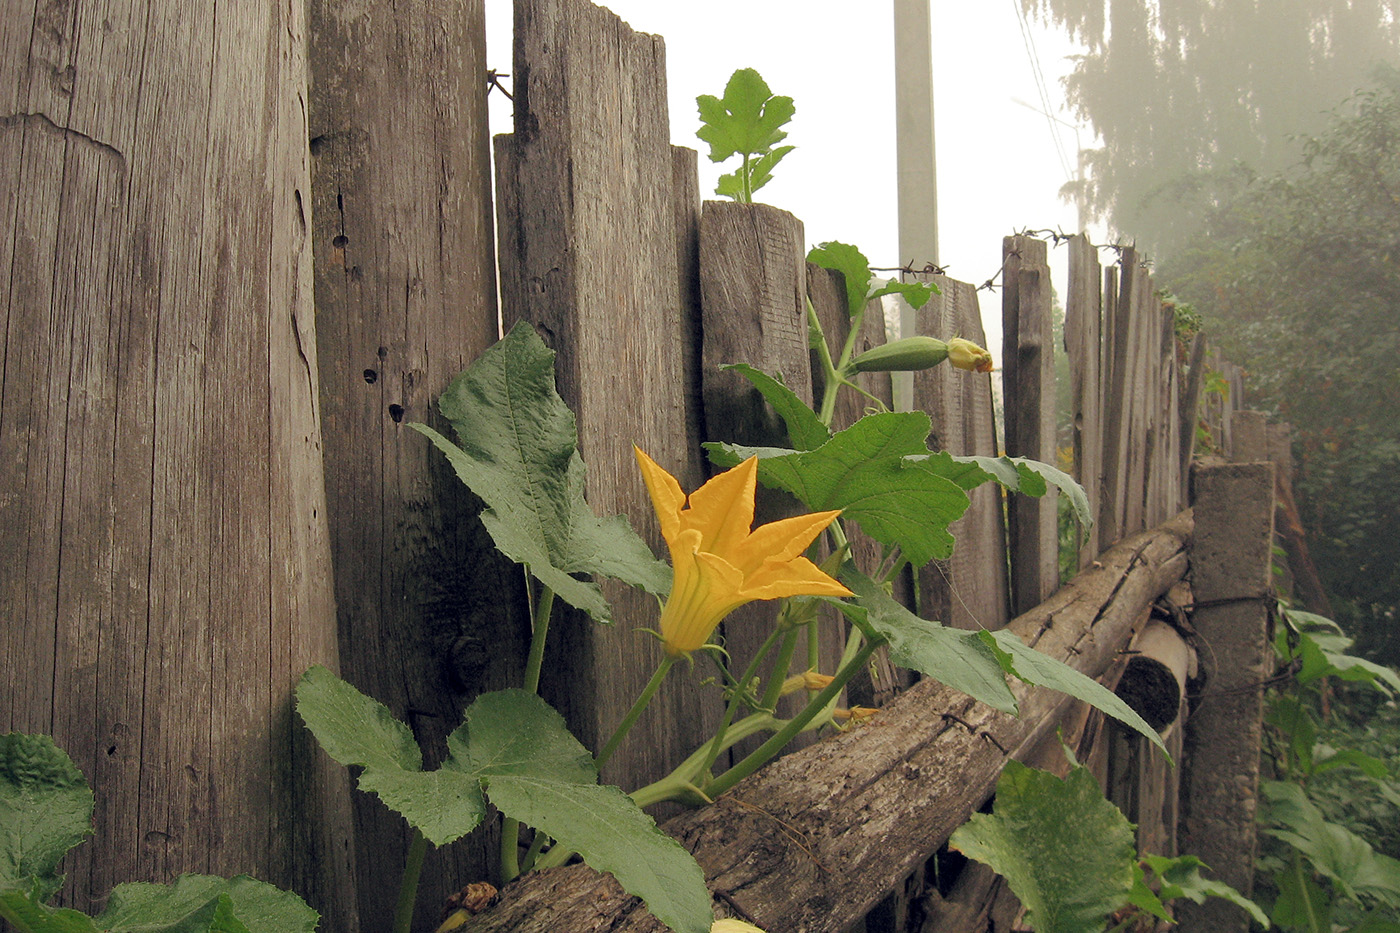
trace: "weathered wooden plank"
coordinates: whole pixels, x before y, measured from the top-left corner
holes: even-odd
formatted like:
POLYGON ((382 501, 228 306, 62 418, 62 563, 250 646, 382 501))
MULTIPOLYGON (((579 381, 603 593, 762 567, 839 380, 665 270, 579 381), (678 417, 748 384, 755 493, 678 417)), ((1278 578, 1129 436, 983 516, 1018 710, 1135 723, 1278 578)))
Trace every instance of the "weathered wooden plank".
MULTIPOLYGON (((1009 596, 1006 568, 1006 534, 1001 490, 993 483, 972 490, 968 512, 949 529, 958 541, 951 559, 927 564, 918 574, 919 614, 958 628, 1003 628, 1008 618, 1009 596)), ((914 374, 913 407, 928 412, 933 422, 932 447, 958 455, 997 456, 990 379, 943 365, 914 374)), ((941 276, 933 277, 943 291, 916 314, 918 333, 945 339, 957 335, 985 347, 985 338, 976 291, 972 285, 941 276)))
MULTIPOLYGON (((1001 715, 929 679, 916 684, 866 725, 783 758, 751 777, 710 806, 675 817, 664 828, 694 851, 727 915, 739 908, 764 928, 823 933, 843 932, 930 855, 986 797, 1007 757, 1027 755, 1052 734, 1070 700, 1047 690, 1018 688, 1022 719, 1001 715)), ((1185 514, 1168 525, 1120 543, 1102 556, 1102 567, 1083 574, 1041 606, 1013 621, 1009 627, 1030 644, 1095 677, 1111 666, 1144 608, 1184 575, 1191 517, 1185 514)), ((501 904, 469 921, 463 931, 529 933, 552 930, 660 933, 663 927, 609 878, 579 864, 523 878, 503 891, 501 904)))
MULTIPOLYGON (((410 422, 426 422, 451 435, 435 404, 451 379, 497 338, 482 1, 446 5, 437 0, 375 1, 354 6, 316 0, 310 4, 312 86, 310 104, 319 385, 326 427, 326 479, 343 671, 348 680, 412 725, 430 766, 444 758, 446 736, 460 724, 466 704, 481 690, 519 685, 528 636, 521 571, 499 556, 475 516, 480 505, 410 422)), ((383 865, 402 861, 410 838, 404 821, 368 795, 356 795, 357 836, 363 857, 358 867, 359 914, 368 928, 390 927, 396 892, 382 883, 383 865)), ((430 925, 442 900, 465 881, 484 877, 499 848, 489 829, 429 856, 420 883, 420 925, 430 925)))
MULTIPOLYGON (((813 401, 805 305, 807 289, 803 223, 793 215, 768 205, 706 200, 703 205, 699 229, 703 356, 701 379, 703 388, 704 440, 756 446, 789 446, 787 431, 781 419, 747 379, 720 368, 727 364, 746 363, 781 380, 809 405, 813 401)), ((761 600, 738 609, 720 626, 734 676, 746 669, 776 624, 779 602, 761 600)), ((763 524, 804 511, 799 502, 783 492, 760 488, 756 498, 755 524, 763 524)), ((734 761, 756 748, 766 736, 757 736, 731 749, 729 756, 734 761)), ((781 701, 780 708, 789 716, 797 710, 797 696, 781 701)), ((806 659, 805 637, 798 636, 803 646, 797 658, 806 659)), ((805 669, 805 660, 794 660, 795 670, 805 669)))
MULTIPOLYGON (((1091 515, 1098 515, 1101 497, 1101 476, 1104 453, 1104 428, 1102 408, 1102 274, 1097 251, 1086 235, 1080 234, 1069 242, 1069 278, 1065 308, 1065 341, 1070 364, 1075 476, 1086 492, 1091 515)), ((1100 529, 1096 521, 1087 531, 1079 552, 1079 566, 1086 567, 1098 555, 1100 543, 1100 529)))
MULTIPOLYGON (((659 555, 666 551, 630 447, 636 442, 691 490, 702 482, 703 466, 695 436, 686 432, 697 421, 682 336, 694 325, 682 319, 673 159, 667 117, 663 41, 632 30, 612 13, 581 0, 527 0, 515 8, 515 134, 506 146, 498 141, 498 214, 504 324, 528 319, 558 354, 556 366, 560 394, 578 415, 581 453, 588 466, 587 495, 597 511, 627 513, 659 555)), ((635 629, 656 624, 656 600, 611 583, 604 585, 618 624, 608 631, 569 611, 556 621, 546 659, 545 696, 561 710, 584 743, 595 748, 610 734, 661 658, 660 645, 635 629)), ((699 687, 678 674, 673 676, 606 770, 605 779, 640 784, 659 778, 706 735, 713 718, 702 709, 699 687)))
POLYGON ((1105 272, 1105 303, 1112 297, 1112 307, 1106 307, 1104 320, 1107 327, 1104 346, 1103 402, 1102 407, 1105 435, 1102 492, 1099 522, 1101 543, 1116 540, 1122 536, 1125 525, 1128 451, 1129 444, 1131 368, 1130 336, 1132 284, 1138 271, 1135 250, 1128 248, 1122 251, 1118 266, 1105 272))
MULTIPOLYGON (((1003 369, 1005 442, 1007 454, 1052 463, 1056 462, 1054 354, 1050 305, 1050 281, 1045 242, 1031 237, 1020 236, 1003 238, 1003 369)), ((1011 497, 1008 502, 1008 534, 1011 550, 1010 571, 1013 613, 1019 613, 1041 602, 1058 587, 1057 530, 1057 495, 1053 489, 1043 498, 1011 497)))
POLYGON ((1125 395, 1126 443, 1124 454, 1125 483, 1120 492, 1123 512, 1120 534, 1132 534, 1145 528, 1146 467, 1150 461, 1149 445, 1152 441, 1148 419, 1149 410, 1147 400, 1150 393, 1152 360, 1155 356, 1152 346, 1156 332, 1157 316, 1150 310, 1155 304, 1149 271, 1139 257, 1134 258, 1135 265, 1129 274, 1125 252, 1125 268, 1122 288, 1126 294, 1120 298, 1120 313, 1126 310, 1126 361, 1121 385, 1125 395))
POLYGON ((308 896, 335 929, 358 929, 351 890, 348 776, 316 755, 291 713, 290 691, 309 664, 337 662, 323 491, 311 280, 309 159, 306 147, 306 37, 302 6, 260 2, 216 7, 162 4, 136 9, 77 1, 59 6, 13 5, 0 22, 0 168, 6 371, 0 409, 0 560, 7 568, 0 586, 7 669, 0 697, 6 728, 53 732, 97 787, 96 837, 67 860, 70 903, 91 910, 118 880, 166 880, 185 871, 257 875, 308 896))

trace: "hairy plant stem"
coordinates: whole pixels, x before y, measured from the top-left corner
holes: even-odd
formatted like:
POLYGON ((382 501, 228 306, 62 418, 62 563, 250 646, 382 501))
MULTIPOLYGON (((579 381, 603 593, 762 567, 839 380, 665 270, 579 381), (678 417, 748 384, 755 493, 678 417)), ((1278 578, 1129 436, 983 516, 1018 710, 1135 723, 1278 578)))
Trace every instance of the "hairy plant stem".
MULTIPOLYGON (((761 709, 773 710, 782 694, 782 690, 795 652, 799 631, 794 627, 786 627, 782 633, 782 641, 777 656, 771 669, 769 679, 763 696, 760 701, 761 709)), ((786 601, 783 610, 784 614, 792 602, 786 601)))
POLYGON ((652 699, 668 672, 679 658, 668 654, 653 674, 649 682, 602 749, 595 758, 595 763, 599 771, 610 758, 652 699))
MULTIPOLYGON (((722 720, 711 741, 701 749, 705 754, 702 765, 695 773, 707 773, 720 753, 732 743, 724 744, 727 731, 745 694, 747 684, 751 683, 762 661, 783 633, 779 628, 775 627, 761 646, 739 680, 733 684, 731 696, 722 720)), ((673 774, 682 770, 678 768, 673 774)))
POLYGON ((554 591, 546 586, 542 586, 538 600, 534 602, 532 617, 532 639, 524 675, 524 689, 531 692, 538 692, 544 649, 549 627, 555 596, 554 591))
POLYGON ((419 881, 428 842, 421 832, 415 828, 407 855, 396 906, 393 933, 409 933, 411 928, 419 881))
MULTIPOLYGON (((553 589, 542 585, 538 599, 531 598, 532 628, 532 638, 524 674, 523 688, 532 693, 538 692, 544 649, 547 637, 555 596, 553 589)), ((514 880, 521 872, 518 853, 518 845, 520 822, 507 816, 503 820, 500 847, 500 869, 503 882, 514 880)), ((527 571, 527 595, 532 595, 530 578, 527 571)))

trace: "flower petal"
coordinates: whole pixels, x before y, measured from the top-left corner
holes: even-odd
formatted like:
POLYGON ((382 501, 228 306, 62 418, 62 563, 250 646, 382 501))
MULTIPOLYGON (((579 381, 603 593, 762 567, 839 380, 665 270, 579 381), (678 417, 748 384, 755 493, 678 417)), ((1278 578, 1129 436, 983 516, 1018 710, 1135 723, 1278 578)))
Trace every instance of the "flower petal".
POLYGON ((773 558, 785 560, 799 556, 824 529, 840 514, 840 510, 812 513, 774 521, 755 529, 742 546, 738 554, 731 556, 731 560, 743 569, 752 571, 760 568, 766 559, 773 558))
POLYGON ((686 529, 680 534, 674 554, 674 585, 659 622, 660 633, 669 653, 677 655, 697 650, 707 642, 714 629, 725 616, 748 600, 739 594, 744 582, 742 573, 723 558, 697 549, 700 534, 693 529, 686 529))
POLYGON ((645 453, 634 445, 634 452, 660 524, 663 535, 674 555, 676 540, 681 528, 679 516, 686 498, 678 482, 673 476, 658 465, 645 453))
POLYGON ((770 599, 801 595, 851 596, 852 592, 838 581, 828 575, 806 558, 799 557, 788 560, 771 559, 757 572, 746 576, 743 587, 739 595, 745 601, 759 599, 770 599))
POLYGON ((682 527, 698 529, 702 535, 701 550, 717 554, 728 555, 736 551, 747 538, 754 519, 754 499, 756 487, 757 457, 751 457, 740 464, 713 477, 689 496, 689 508, 681 515, 682 527))

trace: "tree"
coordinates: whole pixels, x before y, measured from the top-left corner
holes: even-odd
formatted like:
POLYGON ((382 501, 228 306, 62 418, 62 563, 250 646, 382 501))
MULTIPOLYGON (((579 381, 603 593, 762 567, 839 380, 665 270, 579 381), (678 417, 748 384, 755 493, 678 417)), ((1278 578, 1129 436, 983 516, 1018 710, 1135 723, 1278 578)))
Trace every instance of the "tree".
POLYGON ((1086 193, 1090 206, 1121 233, 1160 257, 1179 249, 1208 213, 1246 182, 1247 171, 1279 171, 1299 157, 1295 137, 1323 129, 1326 111, 1360 86, 1375 63, 1394 59, 1400 46, 1400 2, 1390 0, 1020 0, 1026 9, 1062 26, 1087 47, 1065 85, 1072 106, 1103 137, 1104 145, 1087 156, 1093 173, 1086 193))
POLYGON ((1318 568, 1344 610, 1358 622, 1362 644, 1393 663, 1400 658, 1400 641, 1393 622, 1400 603, 1400 425, 1395 399, 1400 398, 1400 328, 1395 325, 1400 302, 1400 71, 1391 67, 1378 74, 1377 87, 1348 99, 1323 134, 1302 142, 1303 160, 1291 171, 1256 177, 1234 200, 1210 213, 1202 239, 1161 268, 1160 276, 1180 297, 1197 305, 1228 357, 1248 370, 1252 397, 1293 424, 1300 504, 1318 568))

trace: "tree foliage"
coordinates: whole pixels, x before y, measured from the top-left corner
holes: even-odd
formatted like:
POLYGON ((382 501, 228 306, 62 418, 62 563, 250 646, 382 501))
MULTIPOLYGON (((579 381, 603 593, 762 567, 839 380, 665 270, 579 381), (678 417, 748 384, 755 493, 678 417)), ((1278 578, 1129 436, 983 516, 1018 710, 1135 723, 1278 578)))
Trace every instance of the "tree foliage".
POLYGON ((1213 211, 1195 245, 1161 267, 1161 279, 1205 314, 1208 328, 1229 358, 1248 370, 1253 405, 1272 408, 1294 427, 1297 490, 1314 558, 1327 585, 1343 602, 1337 615, 1359 614, 1361 646, 1394 664, 1400 657, 1394 622, 1400 603, 1400 357, 1400 72, 1392 68, 1379 73, 1377 86, 1346 101, 1325 132, 1302 143, 1303 160, 1290 171, 1256 177, 1237 197, 1213 211))
POLYGON ((1400 0, 1021 0, 1025 9, 1063 26, 1086 47, 1066 85, 1073 108, 1101 135, 1105 145, 1086 156, 1093 173, 1086 193, 1093 210, 1160 258, 1187 241, 1207 212, 1237 189, 1249 171, 1280 171, 1298 157, 1295 137, 1322 130, 1327 110, 1363 85, 1375 64, 1395 59, 1400 46, 1400 0))

